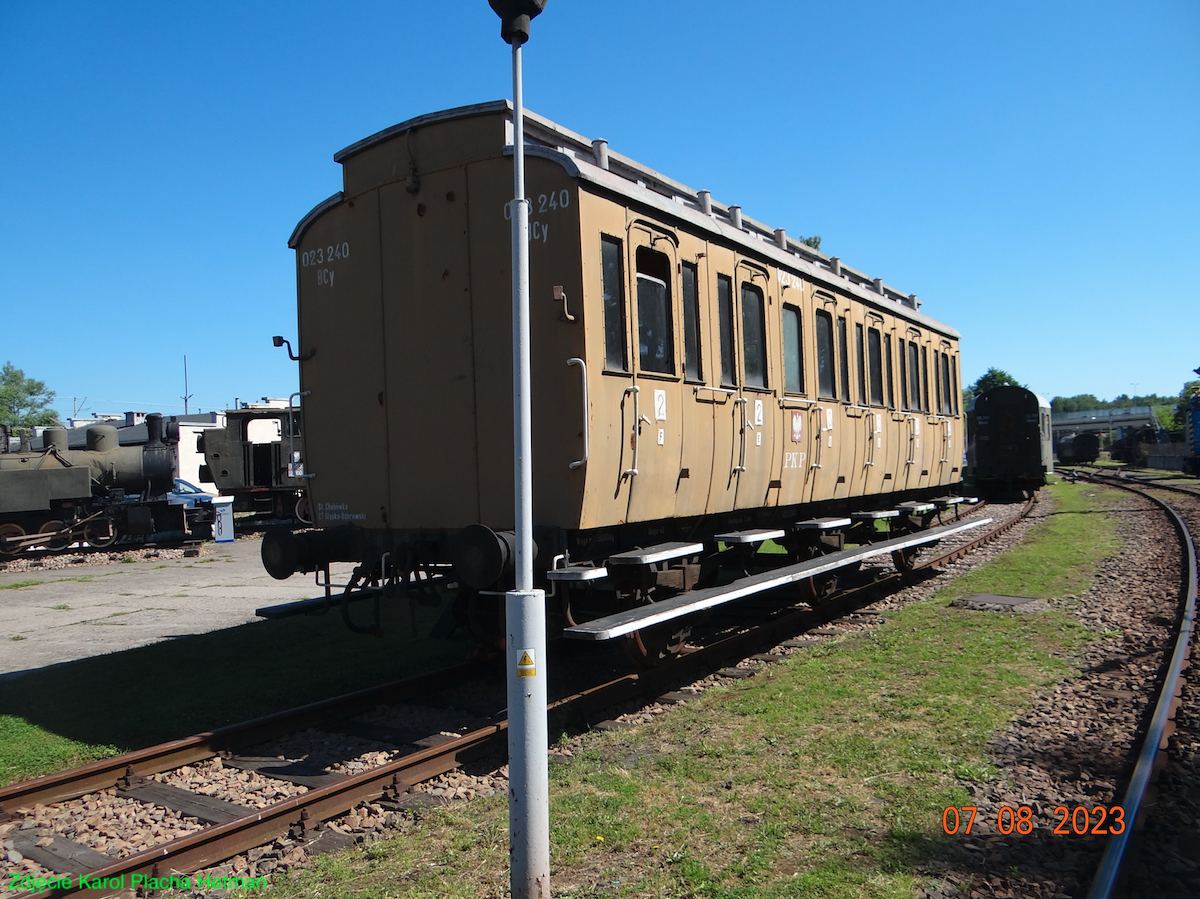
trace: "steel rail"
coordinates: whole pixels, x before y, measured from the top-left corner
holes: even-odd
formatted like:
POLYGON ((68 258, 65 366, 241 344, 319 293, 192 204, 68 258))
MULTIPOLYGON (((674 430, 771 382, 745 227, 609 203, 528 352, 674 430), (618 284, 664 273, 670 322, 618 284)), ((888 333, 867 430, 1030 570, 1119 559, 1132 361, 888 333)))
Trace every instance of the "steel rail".
POLYGON ((10 819, 16 810, 39 803, 45 804, 68 800, 114 786, 120 778, 130 773, 143 777, 214 757, 223 751, 260 742, 331 716, 343 717, 367 710, 380 703, 420 694, 432 687, 459 682, 485 669, 484 663, 471 662, 339 696, 140 750, 101 760, 73 769, 0 788, 0 823, 10 819))
POLYGON ((1121 805, 1124 810, 1127 825, 1121 833, 1110 838, 1088 894, 1088 899, 1108 899, 1115 889, 1131 836, 1134 831, 1163 737, 1166 725, 1179 684, 1180 675, 1190 647, 1190 639, 1195 619, 1197 595, 1197 554, 1194 539, 1181 516, 1165 502, 1140 489, 1117 480, 1092 477, 1093 481, 1123 488, 1153 501, 1168 513, 1180 538, 1184 569, 1183 578, 1184 611, 1174 649, 1147 734, 1121 805))
MULTIPOLYGON (((360 803, 407 791, 412 784, 454 769, 468 758, 507 747, 507 721, 491 724, 446 743, 413 753, 362 773, 113 862, 74 879, 75 885, 41 891, 38 896, 64 897, 84 893, 96 899, 127 891, 134 874, 154 877, 195 872, 293 831, 315 818, 317 823, 344 813, 360 803), (107 878, 119 878, 121 888, 96 887, 107 878)), ((837 618, 863 601, 911 578, 913 573, 934 568, 996 538, 1028 514, 1036 500, 1031 498, 1019 515, 974 540, 914 567, 911 573, 897 573, 872 584, 848 590, 814 610, 799 610, 699 649, 660 669, 629 674, 549 703, 546 711, 557 720, 572 717, 640 695, 655 694, 749 647, 837 618)), ((324 717, 335 711, 339 718, 380 701, 389 693, 406 695, 444 677, 447 672, 438 672, 339 697, 87 766, 57 777, 53 775, 0 791, 6 802, 30 803, 38 795, 72 798, 79 795, 79 784, 88 783, 87 793, 113 785, 126 770, 152 773, 217 754, 195 755, 203 748, 262 739, 300 721, 324 717)), ((477 662, 449 670, 462 677, 477 671, 481 666, 477 662)))

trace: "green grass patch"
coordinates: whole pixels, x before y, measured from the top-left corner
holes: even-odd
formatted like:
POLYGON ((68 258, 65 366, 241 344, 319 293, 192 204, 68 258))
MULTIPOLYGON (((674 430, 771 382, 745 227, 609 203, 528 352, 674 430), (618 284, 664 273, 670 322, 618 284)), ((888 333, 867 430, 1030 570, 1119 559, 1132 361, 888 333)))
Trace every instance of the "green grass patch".
POLYGON ((34 586, 46 583, 46 581, 30 579, 32 580, 24 580, 0 585, 0 590, 20 589, 22 588, 34 586))
MULTIPOLYGON (((330 614, 259 621, 206 634, 188 634, 150 645, 53 666, 0 680, 0 716, 21 727, 22 750, 16 751, 16 741, 0 741, 0 785, 109 755, 196 733, 464 661, 472 645, 466 639, 432 640, 426 637, 446 606, 417 606, 416 635, 411 630, 409 604, 398 600, 382 603, 383 639, 348 632, 336 608, 330 614)), ((90 624, 122 627, 129 612, 115 612, 90 624)), ((352 605, 355 621, 369 620, 370 602, 352 605)))
MULTIPOLYGON (((569 762, 556 758, 551 768, 552 887, 556 896, 665 896, 746 899, 765 897, 909 897, 922 878, 919 872, 949 845, 940 823, 945 806, 969 804, 958 780, 986 781, 998 776, 985 751, 989 737, 1025 708, 1032 693, 1072 674, 1073 652, 1092 636, 1064 611, 1011 614, 950 608, 949 600, 966 592, 1020 593, 1055 600, 1085 589, 1099 559, 1116 547, 1112 527, 1103 514, 1112 494, 1089 485, 1063 485, 1049 491, 1054 508, 1018 548, 972 574, 968 588, 956 582, 930 600, 888 614, 885 626, 814 648, 632 730, 592 734, 569 762)), ((314 895, 487 897, 507 894, 507 804, 499 797, 430 813, 397 839, 320 861, 314 869, 266 891, 271 898, 314 895)))

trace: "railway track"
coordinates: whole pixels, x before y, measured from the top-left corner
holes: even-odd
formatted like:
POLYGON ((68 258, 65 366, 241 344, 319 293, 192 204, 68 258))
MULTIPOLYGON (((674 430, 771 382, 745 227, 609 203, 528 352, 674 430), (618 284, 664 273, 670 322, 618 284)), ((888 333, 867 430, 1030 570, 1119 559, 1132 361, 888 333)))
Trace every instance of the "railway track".
POLYGON ((1197 549, 1194 535, 1200 533, 1200 492, 1176 486, 1140 483, 1136 488, 1125 479, 1093 475, 1090 479, 1129 490, 1156 502, 1169 514, 1179 536, 1183 555, 1182 609, 1169 658, 1145 738, 1122 803, 1130 826, 1121 834, 1110 839, 1087 899, 1107 899, 1111 896, 1144 895, 1194 895, 1199 876, 1193 876, 1190 888, 1177 875, 1200 874, 1196 859, 1191 797, 1200 794, 1200 772, 1195 764, 1195 747, 1200 746, 1200 721, 1194 701, 1200 694, 1200 669, 1187 663, 1192 651, 1197 599, 1197 549), (1171 500, 1154 495, 1167 492, 1171 500), (1190 864, 1180 861, 1190 856, 1190 864))
MULTIPOLYGON (((34 861, 30 876, 44 878, 45 896, 114 895, 133 886, 167 885, 171 875, 190 874, 272 843, 283 850, 305 855, 345 846, 356 838, 333 820, 366 804, 376 814, 403 813, 434 801, 428 793, 412 789, 420 782, 451 771, 483 755, 502 756, 506 750, 506 721, 495 718, 478 726, 399 740, 393 730, 393 742, 416 744, 415 751, 399 754, 377 753, 387 760, 356 773, 330 771, 274 757, 237 754, 282 734, 317 726, 331 733, 343 726, 361 733, 368 725, 350 719, 384 703, 406 702, 426 696, 433 689, 479 677, 487 666, 475 663, 335 699, 180 740, 0 790, 0 822, 20 823, 5 835, 19 854, 34 861), (122 847, 120 858, 110 858, 64 837, 54 829, 53 822, 82 815, 84 825, 103 810, 93 797, 115 792, 127 809, 157 808, 148 817, 164 826, 150 828, 149 845, 122 847), (251 788, 262 792, 262 781, 271 778, 293 785, 259 808, 209 796, 168 783, 163 772, 192 769, 205 764, 237 769, 251 788), (186 820, 193 831, 170 839, 165 824, 186 820)), ((754 627, 727 626, 710 642, 657 669, 627 674, 558 697, 548 708, 554 727, 590 719, 625 702, 659 699, 674 703, 673 688, 715 671, 737 676, 726 665, 846 615, 885 593, 948 564, 997 537, 1030 512, 1033 499, 1015 516, 977 537, 964 535, 952 548, 918 561, 911 572, 897 572, 874 582, 840 592, 815 608, 782 606, 781 613, 754 627)), ((101 818, 90 827, 104 827, 101 818)))

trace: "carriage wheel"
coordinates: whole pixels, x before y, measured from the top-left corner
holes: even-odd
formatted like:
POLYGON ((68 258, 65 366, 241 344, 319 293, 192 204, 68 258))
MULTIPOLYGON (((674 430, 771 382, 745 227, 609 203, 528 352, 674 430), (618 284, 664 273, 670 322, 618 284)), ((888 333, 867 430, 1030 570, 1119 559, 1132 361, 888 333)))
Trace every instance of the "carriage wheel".
POLYGON ((84 527, 83 538, 89 546, 98 549, 105 549, 113 545, 119 537, 115 522, 110 519, 102 519, 88 522, 84 527))
MULTIPOLYGON (((44 546, 52 552, 61 552, 67 549, 73 541, 70 536, 59 536, 46 541, 44 546)), ((60 520, 51 520, 42 524, 37 533, 42 534, 49 534, 56 533, 64 529, 66 526, 64 522, 60 520)))
POLYGON ((820 602, 829 599, 838 591, 839 583, 838 575, 835 571, 806 579, 800 582, 800 593, 803 600, 811 604, 820 602))
POLYGON ((910 547, 908 548, 894 551, 891 555, 894 564, 897 570, 902 573, 909 573, 915 568, 915 561, 921 547, 910 547))
POLYGON ((652 668, 679 655, 690 636, 691 627, 679 627, 678 621, 643 628, 621 637, 622 647, 629 659, 641 668, 652 668))
POLYGON ((467 599, 467 624, 472 635, 476 641, 489 647, 502 648, 505 642, 505 596, 485 594, 472 590, 467 599))
MULTIPOLYGON (((10 522, 0 523, 0 537, 12 539, 17 539, 24 536, 26 532, 20 525, 10 522)), ((5 548, 4 544, 0 544, 0 558, 10 558, 22 551, 17 547, 10 549, 5 548)))

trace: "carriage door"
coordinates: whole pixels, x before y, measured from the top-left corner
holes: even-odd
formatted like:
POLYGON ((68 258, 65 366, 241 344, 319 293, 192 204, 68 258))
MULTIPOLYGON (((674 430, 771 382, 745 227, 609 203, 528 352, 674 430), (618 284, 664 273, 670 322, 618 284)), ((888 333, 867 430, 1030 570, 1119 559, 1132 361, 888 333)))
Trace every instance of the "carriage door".
POLYGON ((946 485, 957 481, 962 464, 961 435, 958 426, 957 366, 952 354, 950 341, 943 340, 931 347, 934 363, 933 379, 936 385, 937 439, 934 459, 936 483, 946 485))
POLYGON ((925 439, 924 405, 922 385, 920 333, 910 328, 899 342, 901 401, 904 422, 901 437, 901 466, 903 470, 897 477, 898 489, 913 489, 923 485, 922 474, 926 455, 923 446, 925 439))
POLYGON ((680 471, 682 428, 681 386, 676 337, 678 332, 677 239, 673 234, 648 223, 634 222, 629 229, 628 269, 630 273, 634 373, 633 384, 628 388, 623 423, 627 425, 630 453, 628 522, 672 518, 675 508, 675 493, 680 471))
POLYGON ((817 367, 817 401, 810 410, 807 424, 808 440, 808 467, 805 499, 816 502, 832 498, 837 485, 839 449, 835 427, 842 415, 838 400, 839 380, 839 368, 835 337, 836 301, 831 295, 815 293, 814 327, 817 367))
POLYGON ((734 470, 738 474, 735 508, 754 508, 775 504, 778 498, 778 481, 774 479, 775 428, 777 421, 775 394, 768 365, 768 337, 770 294, 770 275, 765 269, 741 259, 735 268, 740 339, 741 389, 735 400, 736 411, 737 449, 734 470))

